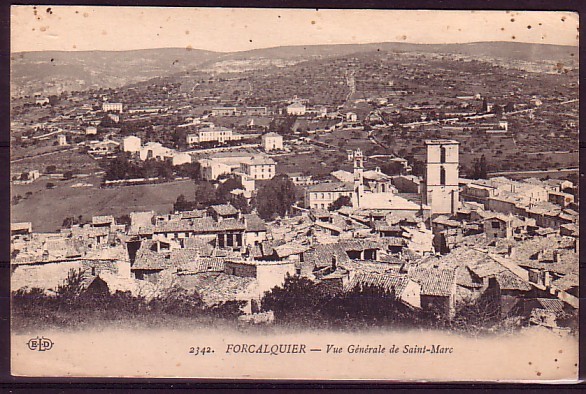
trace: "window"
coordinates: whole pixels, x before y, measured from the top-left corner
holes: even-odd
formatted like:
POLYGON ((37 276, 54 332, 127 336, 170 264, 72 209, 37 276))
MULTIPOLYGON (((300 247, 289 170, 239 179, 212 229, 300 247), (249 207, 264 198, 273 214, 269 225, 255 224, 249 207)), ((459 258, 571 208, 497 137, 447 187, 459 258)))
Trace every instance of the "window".
POLYGON ((441 163, 445 163, 446 161, 446 148, 443 146, 441 146, 440 149, 440 161, 441 163))
POLYGON ((441 166, 440 169, 440 183, 441 185, 445 185, 446 183, 446 174, 445 170, 443 166, 441 166))
POLYGON ((493 229, 500 229, 500 222, 496 221, 493 221, 491 224, 493 229))

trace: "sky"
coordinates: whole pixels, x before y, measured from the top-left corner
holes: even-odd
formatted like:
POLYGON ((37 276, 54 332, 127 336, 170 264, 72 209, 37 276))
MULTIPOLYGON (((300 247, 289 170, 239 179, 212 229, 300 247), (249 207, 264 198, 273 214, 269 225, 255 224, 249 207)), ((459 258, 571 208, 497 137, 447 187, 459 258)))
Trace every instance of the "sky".
POLYGON ((342 44, 386 42, 428 43, 457 43, 487 41, 508 41, 568 45, 578 45, 578 14, 568 12, 536 11, 436 11, 402 10, 324 10, 304 9, 195 8, 77 6, 11 6, 11 52, 50 50, 123 50, 174 47, 187 47, 224 52, 229 52, 288 45, 342 44))

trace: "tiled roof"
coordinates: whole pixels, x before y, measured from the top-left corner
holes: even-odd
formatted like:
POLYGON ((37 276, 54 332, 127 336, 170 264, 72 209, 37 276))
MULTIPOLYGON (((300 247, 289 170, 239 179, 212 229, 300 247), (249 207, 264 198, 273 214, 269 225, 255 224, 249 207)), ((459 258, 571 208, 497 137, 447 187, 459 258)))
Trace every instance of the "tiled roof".
POLYGON ((374 227, 376 231, 396 231, 394 232, 402 231, 401 226, 397 225, 389 225, 388 222, 381 220, 374 222, 374 227))
POLYGON ((357 288, 363 288, 367 286, 373 286, 381 288, 392 294, 399 299, 410 281, 405 275, 385 274, 386 273, 367 272, 362 272, 360 273, 356 273, 352 278, 345 286, 345 290, 348 291, 357 288))
POLYGON ((571 237, 536 237, 523 241, 517 242, 514 247, 514 252, 513 259, 519 262, 524 262, 536 254, 545 250, 552 250, 560 248, 568 249, 573 247, 575 239, 571 237))
POLYGON ((331 217, 332 213, 324 209, 318 208, 312 208, 310 211, 310 215, 311 213, 314 217, 319 218, 327 217, 327 218, 331 217))
POLYGON ((182 211, 180 212, 181 216, 182 219, 186 219, 201 218, 205 216, 205 210, 200 210, 196 209, 194 210, 186 211, 182 211))
POLYGON ((560 274, 578 274, 579 266, 578 257, 576 253, 568 254, 556 262, 550 262, 534 260, 526 260, 518 263, 520 267, 530 268, 553 272, 560 274))
POLYGON ((562 212, 562 208, 555 204, 548 202, 541 202, 535 205, 534 205, 527 209, 527 213, 550 216, 557 216, 562 212))
POLYGON ((349 271, 364 272, 392 273, 397 274, 399 269, 396 264, 387 262, 375 261, 359 261, 349 260, 342 265, 345 269, 349 271))
POLYGON ((383 249, 384 245, 380 242, 372 240, 360 239, 352 239, 354 240, 341 241, 339 244, 346 252, 351 251, 363 251, 369 249, 383 249))
POLYGON ((455 282, 456 274, 455 269, 447 269, 425 268, 415 267, 409 270, 408 275, 411 279, 421 285, 421 294, 423 295, 447 297, 454 294, 455 288, 455 282))
POLYGON ((154 229, 154 233, 179 232, 210 233, 222 231, 245 231, 245 226, 243 220, 231 219, 226 219, 216 222, 212 217, 205 217, 203 218, 197 218, 188 220, 168 221, 157 223, 154 229))
POLYGON ((562 300, 556 299, 540 298, 536 298, 536 300, 541 307, 541 309, 544 309, 550 312, 552 312, 556 314, 560 314, 564 313, 564 304, 562 300))
POLYGON ((307 251, 302 255, 305 262, 312 265, 318 269, 332 266, 333 258, 336 257, 336 264, 341 265, 350 260, 347 254, 339 244, 325 244, 321 245, 318 245, 307 251))
POLYGON ((248 160, 246 164, 251 165, 276 165, 276 162, 272 159, 268 157, 254 157, 249 160, 248 160))
POLYGON ((192 259, 180 267, 181 272, 197 273, 210 272, 224 272, 224 266, 225 258, 215 257, 201 257, 199 258, 192 259))
POLYGON ((516 275, 510 271, 504 270, 496 275, 496 279, 499 286, 501 290, 508 290, 529 291, 532 289, 531 285, 524 281, 516 275))
POLYGON ((461 286, 471 288, 480 288, 483 286, 481 278, 476 275, 466 266, 459 266, 456 270, 456 283, 461 286))
POLYGON ((338 232, 342 232, 344 230, 338 226, 335 225, 327 222, 323 222, 317 221, 314 226, 338 232))
POLYGON ((193 289, 201 296, 203 301, 208 305, 214 305, 222 302, 238 300, 245 300, 256 299, 260 297, 257 279, 248 277, 242 277, 220 273, 207 272, 191 275, 178 275, 177 278, 181 286, 187 289, 193 289))
POLYGON ((452 227, 460 227, 461 223, 455 220, 452 220, 448 217, 444 215, 441 215, 433 219, 433 223, 452 227))
POLYGON ((173 266, 171 259, 171 255, 170 251, 162 252, 156 252, 150 249, 152 242, 143 242, 137 252, 133 266, 130 268, 133 270, 162 270, 170 268, 173 266))
POLYGON ((279 258, 283 258, 287 257, 291 255, 300 254, 304 252, 309 248, 308 246, 295 243, 286 243, 288 244, 281 245, 274 248, 276 253, 279 258))
POLYGON ((256 214, 245 214, 244 217, 246 221, 246 231, 249 232, 258 232, 267 231, 267 227, 265 222, 256 214))
POLYGON ((199 235, 201 236, 191 237, 186 238, 182 241, 184 242, 183 247, 186 249, 192 249, 198 252, 202 256, 211 256, 213 252, 216 245, 216 235, 199 235))
POLYGON ((566 291, 571 289, 572 288, 579 286, 579 276, 575 274, 571 273, 569 273, 560 278, 553 281, 552 284, 557 288, 563 291, 566 291))
POLYGON ((308 188, 308 192, 352 192, 354 188, 353 183, 339 182, 331 182, 329 183, 324 183, 313 185, 308 188))
POLYGON ((461 247, 454 250, 450 253, 438 260, 429 262, 424 266, 436 265, 440 268, 458 268, 456 275, 456 280, 457 284, 465 287, 479 287, 480 279, 490 277, 495 277, 502 290, 512 290, 527 291, 531 289, 531 285, 485 252, 471 248, 467 248, 461 247))
POLYGON ((210 206, 210 209, 214 211, 219 215, 221 216, 234 215, 238 214, 238 210, 236 208, 229 204, 223 204, 219 205, 214 205, 210 206))

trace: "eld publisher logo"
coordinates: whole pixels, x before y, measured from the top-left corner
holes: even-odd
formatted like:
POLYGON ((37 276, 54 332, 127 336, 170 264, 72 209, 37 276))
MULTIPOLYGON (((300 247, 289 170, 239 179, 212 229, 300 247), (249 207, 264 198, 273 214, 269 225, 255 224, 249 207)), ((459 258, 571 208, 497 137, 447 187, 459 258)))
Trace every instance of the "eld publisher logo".
POLYGON ((27 343, 28 346, 30 350, 45 351, 51 350, 53 346, 53 342, 49 339, 44 337, 38 337, 38 336, 35 338, 31 338, 27 343))

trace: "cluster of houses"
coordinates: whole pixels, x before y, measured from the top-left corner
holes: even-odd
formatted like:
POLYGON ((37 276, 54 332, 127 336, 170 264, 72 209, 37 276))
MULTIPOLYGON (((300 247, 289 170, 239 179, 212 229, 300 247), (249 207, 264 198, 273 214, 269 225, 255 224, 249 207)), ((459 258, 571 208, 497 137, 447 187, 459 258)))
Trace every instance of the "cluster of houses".
POLYGON ((192 161, 192 157, 187 153, 179 152, 174 149, 165 147, 161 143, 155 142, 148 142, 143 146, 140 138, 135 136, 128 136, 123 139, 121 150, 134 155, 144 161, 149 159, 153 159, 161 161, 170 161, 174 167, 175 166, 193 162, 192 161))
MULTIPOLYGON (((340 293, 370 285, 381 286, 407 307, 434 313, 438 319, 453 319, 459 311, 484 295, 490 295, 503 316, 519 316, 526 325, 538 325, 562 331, 576 323, 574 318, 578 305, 578 263, 579 235, 575 205, 567 192, 574 186, 566 181, 513 181, 502 178, 486 180, 461 180, 458 176, 458 143, 450 140, 428 140, 427 145, 427 168, 424 178, 410 177, 394 179, 377 170, 365 170, 361 151, 353 152, 354 172, 337 171, 333 175, 340 181, 306 186, 305 208, 297 207, 295 215, 265 223, 256 213, 244 214, 230 204, 210 206, 206 209, 166 213, 149 212, 130 212, 130 223, 120 224, 111 216, 94 217, 91 223, 64 228, 60 233, 35 233, 30 223, 12 223, 12 289, 38 287, 53 291, 64 280, 71 268, 84 270, 88 283, 98 277, 107 282, 111 292, 121 290, 152 298, 174 285, 196 291, 209 306, 228 301, 244 301, 243 313, 251 316, 259 312, 263 295, 272 288, 283 284, 287 275, 304 277, 340 293), (560 208, 556 220, 536 212, 535 207, 550 203, 560 208), (515 200, 510 211, 491 201, 500 199, 515 200), (342 196, 347 197, 344 205, 331 211, 332 204, 342 196), (401 193, 405 188, 420 193, 401 193)), ((274 177, 274 163, 266 159, 228 157, 224 160, 210 163, 206 171, 217 177, 212 167, 221 164, 227 171, 258 179, 274 177)))

